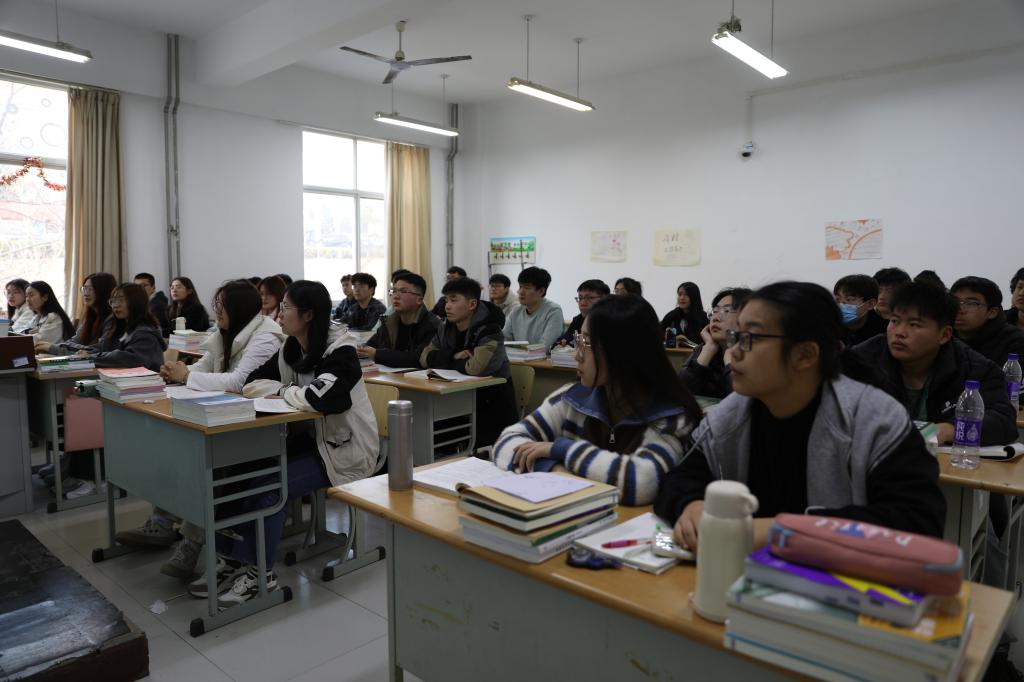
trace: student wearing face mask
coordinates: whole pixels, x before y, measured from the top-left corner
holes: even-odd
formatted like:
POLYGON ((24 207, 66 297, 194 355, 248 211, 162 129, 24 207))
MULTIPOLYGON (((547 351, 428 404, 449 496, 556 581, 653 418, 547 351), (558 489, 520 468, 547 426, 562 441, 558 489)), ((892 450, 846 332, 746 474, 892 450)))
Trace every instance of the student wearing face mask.
POLYGON ((491 455, 496 466, 512 471, 549 471, 560 466, 577 475, 618 486, 622 505, 651 504, 665 475, 678 463, 683 453, 682 442, 702 416, 697 402, 673 371, 664 349, 658 318, 649 303, 636 296, 608 296, 596 302, 584 320, 576 345, 579 382, 562 387, 546 398, 536 410, 502 432, 491 455))
POLYGON ((712 315, 709 323, 700 333, 703 343, 695 349, 679 372, 679 376, 690 391, 695 395, 720 399, 732 392, 730 371, 725 347, 727 332, 736 329, 739 310, 745 302, 751 291, 745 288, 733 288, 720 291, 713 299, 712 315))
POLYGON ((731 357, 733 393, 711 410, 692 435, 692 453, 667 478, 654 504, 656 514, 674 522, 675 539, 683 546, 695 550, 706 484, 718 479, 742 481, 759 500, 754 526, 756 547, 764 542, 773 517, 779 513, 814 514, 842 517, 938 537, 943 533, 946 502, 937 484, 938 466, 905 410, 888 394, 851 376, 868 377, 867 369, 848 353, 841 352, 842 321, 831 294, 819 285, 801 282, 778 282, 755 291, 740 311, 737 331, 728 332, 727 343, 731 357))
POLYGON ((837 281, 833 290, 834 297, 839 307, 845 330, 843 340, 846 347, 851 347, 885 332, 887 322, 875 310, 879 297, 879 284, 869 275, 855 274, 846 276, 837 281))

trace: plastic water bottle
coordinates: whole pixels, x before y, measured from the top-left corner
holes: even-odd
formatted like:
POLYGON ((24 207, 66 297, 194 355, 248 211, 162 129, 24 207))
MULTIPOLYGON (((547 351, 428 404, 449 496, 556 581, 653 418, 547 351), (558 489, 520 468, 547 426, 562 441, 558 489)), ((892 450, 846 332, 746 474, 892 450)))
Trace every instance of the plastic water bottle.
POLYGON ((393 400, 388 403, 387 411, 388 431, 388 486, 390 490, 398 491, 409 490, 412 486, 413 468, 414 460, 412 438, 413 412, 413 405, 411 401, 403 400, 393 400))
POLYGON ((1003 367, 1008 395, 1010 401, 1016 411, 1020 411, 1020 393, 1022 378, 1022 370, 1019 360, 1019 356, 1015 353, 1011 353, 1003 367))
POLYGON ((983 400, 979 392, 980 385, 978 381, 968 380, 965 384, 965 388, 958 401, 956 409, 954 441, 951 451, 950 464, 955 467, 966 469, 976 469, 980 463, 980 445, 983 419, 985 410, 983 400))
POLYGON ((676 333, 676 328, 671 328, 666 330, 665 335, 665 348, 677 348, 676 333))

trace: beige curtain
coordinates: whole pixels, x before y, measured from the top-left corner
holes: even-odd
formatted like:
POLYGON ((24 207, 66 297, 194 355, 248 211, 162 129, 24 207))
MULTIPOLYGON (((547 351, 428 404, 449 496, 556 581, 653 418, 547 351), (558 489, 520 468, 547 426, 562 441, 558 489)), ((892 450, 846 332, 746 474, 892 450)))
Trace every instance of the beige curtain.
POLYGON ((428 282, 424 301, 428 308, 433 306, 430 239, 431 231, 431 190, 429 160, 429 148, 387 142, 388 182, 389 242, 388 273, 403 267, 420 275, 428 282))
POLYGON ((69 92, 69 137, 66 209, 65 272, 69 315, 75 317, 79 310, 81 278, 93 272, 111 272, 119 281, 124 277, 125 255, 125 224, 123 194, 123 176, 119 119, 119 93, 73 87, 69 92))

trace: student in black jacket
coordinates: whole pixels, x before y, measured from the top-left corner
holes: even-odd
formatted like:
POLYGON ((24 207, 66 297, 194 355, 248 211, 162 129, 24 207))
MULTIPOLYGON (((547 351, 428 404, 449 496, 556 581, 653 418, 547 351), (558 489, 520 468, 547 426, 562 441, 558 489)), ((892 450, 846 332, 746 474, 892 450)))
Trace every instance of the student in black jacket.
POLYGON ((879 285, 870 275, 847 275, 838 280, 834 286, 833 293, 841 313, 846 332, 843 341, 848 348, 856 345, 886 331, 887 323, 875 310, 878 300, 879 285))
POLYGON ((1010 324, 1019 328, 1024 329, 1024 268, 1020 268, 1011 280, 1010 286, 1011 296, 1011 307, 1006 310, 1006 321, 1010 324))
POLYGON ((210 327, 210 318, 205 308, 200 301, 192 280, 187 277, 179 276, 172 280, 170 289, 171 297, 171 303, 168 310, 169 328, 164 336, 169 336, 174 327, 174 322, 177 317, 184 317, 186 329, 203 332, 208 331, 210 327))
POLYGON ((992 281, 984 278, 971 276, 962 278, 956 281, 950 291, 957 300, 959 307, 955 322, 956 335, 970 347, 983 355, 1000 367, 1004 365, 1010 352, 1024 358, 1024 330, 1014 325, 1008 324, 1002 310, 1002 295, 997 285, 992 281))
POLYGON ((170 334, 171 328, 168 316, 169 301, 164 292, 156 289, 155 284, 155 277, 151 273, 143 272, 135 275, 133 279, 134 283, 143 287, 149 299, 149 308, 150 312, 156 320, 162 332, 165 337, 170 334))
POLYGON ((422 304, 427 282, 419 275, 407 271, 398 275, 389 294, 393 312, 382 319, 382 323, 374 335, 363 345, 358 348, 359 357, 367 357, 382 365, 398 368, 419 367, 419 356, 433 338, 440 321, 422 304))
POLYGON ((938 426, 940 444, 951 443, 953 439, 956 404, 967 379, 979 381, 985 410, 981 439, 982 446, 1010 443, 1017 438, 1016 416, 1007 396, 1002 369, 953 336, 953 323, 956 316, 956 301, 947 292, 925 283, 909 283, 899 288, 892 297, 890 322, 886 335, 873 338, 855 347, 854 352, 865 362, 875 367, 884 375, 887 391, 908 409, 912 419, 933 422, 938 426))
POLYGON ((701 332, 708 324, 708 318, 703 308, 701 293, 699 287, 693 282, 684 282, 677 287, 677 307, 665 315, 660 324, 663 330, 674 329, 677 336, 684 335, 694 343, 699 343, 701 339, 701 332))
MULTIPOLYGON (((431 311, 437 318, 443 321, 446 319, 446 309, 447 298, 442 294, 431 311)), ((453 266, 447 269, 445 276, 446 283, 460 278, 464 278, 468 276, 466 270, 458 266, 453 266)))
POLYGON ((352 275, 352 288, 356 302, 349 306, 340 321, 345 324, 353 331, 369 331, 373 329, 386 311, 385 305, 374 297, 377 284, 376 278, 372 274, 360 272, 352 275))
POLYGON ((611 294, 610 288, 602 280, 596 279, 583 281, 578 287, 576 300, 580 313, 573 318, 569 326, 556 341, 553 346, 575 345, 575 338, 582 328, 583 323, 592 305, 602 298, 611 294))
POLYGON ((726 362, 726 338, 729 331, 737 329, 739 311, 751 293, 750 289, 742 288, 723 289, 713 298, 712 315, 708 326, 701 330, 701 337, 704 342, 693 351, 679 372, 679 377, 691 392, 695 395, 722 399, 732 392, 730 367, 726 362))

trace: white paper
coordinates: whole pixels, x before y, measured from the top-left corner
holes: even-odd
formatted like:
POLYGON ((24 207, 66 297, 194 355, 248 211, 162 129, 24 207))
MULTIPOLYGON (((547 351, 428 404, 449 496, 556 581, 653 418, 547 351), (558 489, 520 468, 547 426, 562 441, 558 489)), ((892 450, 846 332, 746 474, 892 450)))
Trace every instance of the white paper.
POLYGON ((514 476, 505 477, 491 483, 491 487, 532 503, 538 503, 567 495, 591 486, 592 482, 582 479, 558 474, 543 472, 532 472, 514 476))
POLYGON ((188 399, 205 398, 223 395, 224 391, 200 391, 194 390, 183 385, 169 385, 164 388, 168 398, 188 399))
POLYGON ((403 373, 412 372, 416 369, 412 367, 404 368, 396 368, 388 366, 377 364, 376 367, 379 372, 383 374, 403 373))
POLYGON ((479 378, 474 376, 462 373, 455 370, 435 369, 427 370, 428 378, 432 378, 440 377, 441 379, 453 382, 461 382, 473 380, 479 378), (431 374, 436 375, 432 377, 431 374))
POLYGON ((648 512, 616 526, 587 536, 575 541, 574 545, 588 549, 599 555, 617 558, 642 569, 657 573, 679 560, 672 557, 661 557, 654 554, 650 545, 615 548, 602 548, 603 543, 620 540, 643 539, 652 539, 659 525, 662 531, 671 532, 672 526, 652 513, 648 512))
MULTIPOLYGON (((1024 453, 1024 444, 1017 442, 1011 444, 999 446, 988 446, 979 448, 979 455, 983 458, 987 457, 995 459, 1014 459, 1024 453), (1007 457, 1012 449, 1013 456, 1007 457)), ((952 446, 947 445, 938 447, 938 453, 946 455, 950 455, 952 446)))
POLYGON ((254 408, 257 413, 287 413, 298 412, 301 411, 289 405, 284 399, 278 398, 256 398, 254 401, 254 408))
POLYGON ((456 485, 462 483, 472 486, 481 485, 491 485, 496 479, 516 475, 512 472, 500 469, 491 462, 475 457, 466 457, 444 465, 427 468, 418 468, 414 470, 413 482, 444 489, 454 495, 457 494, 456 485))

